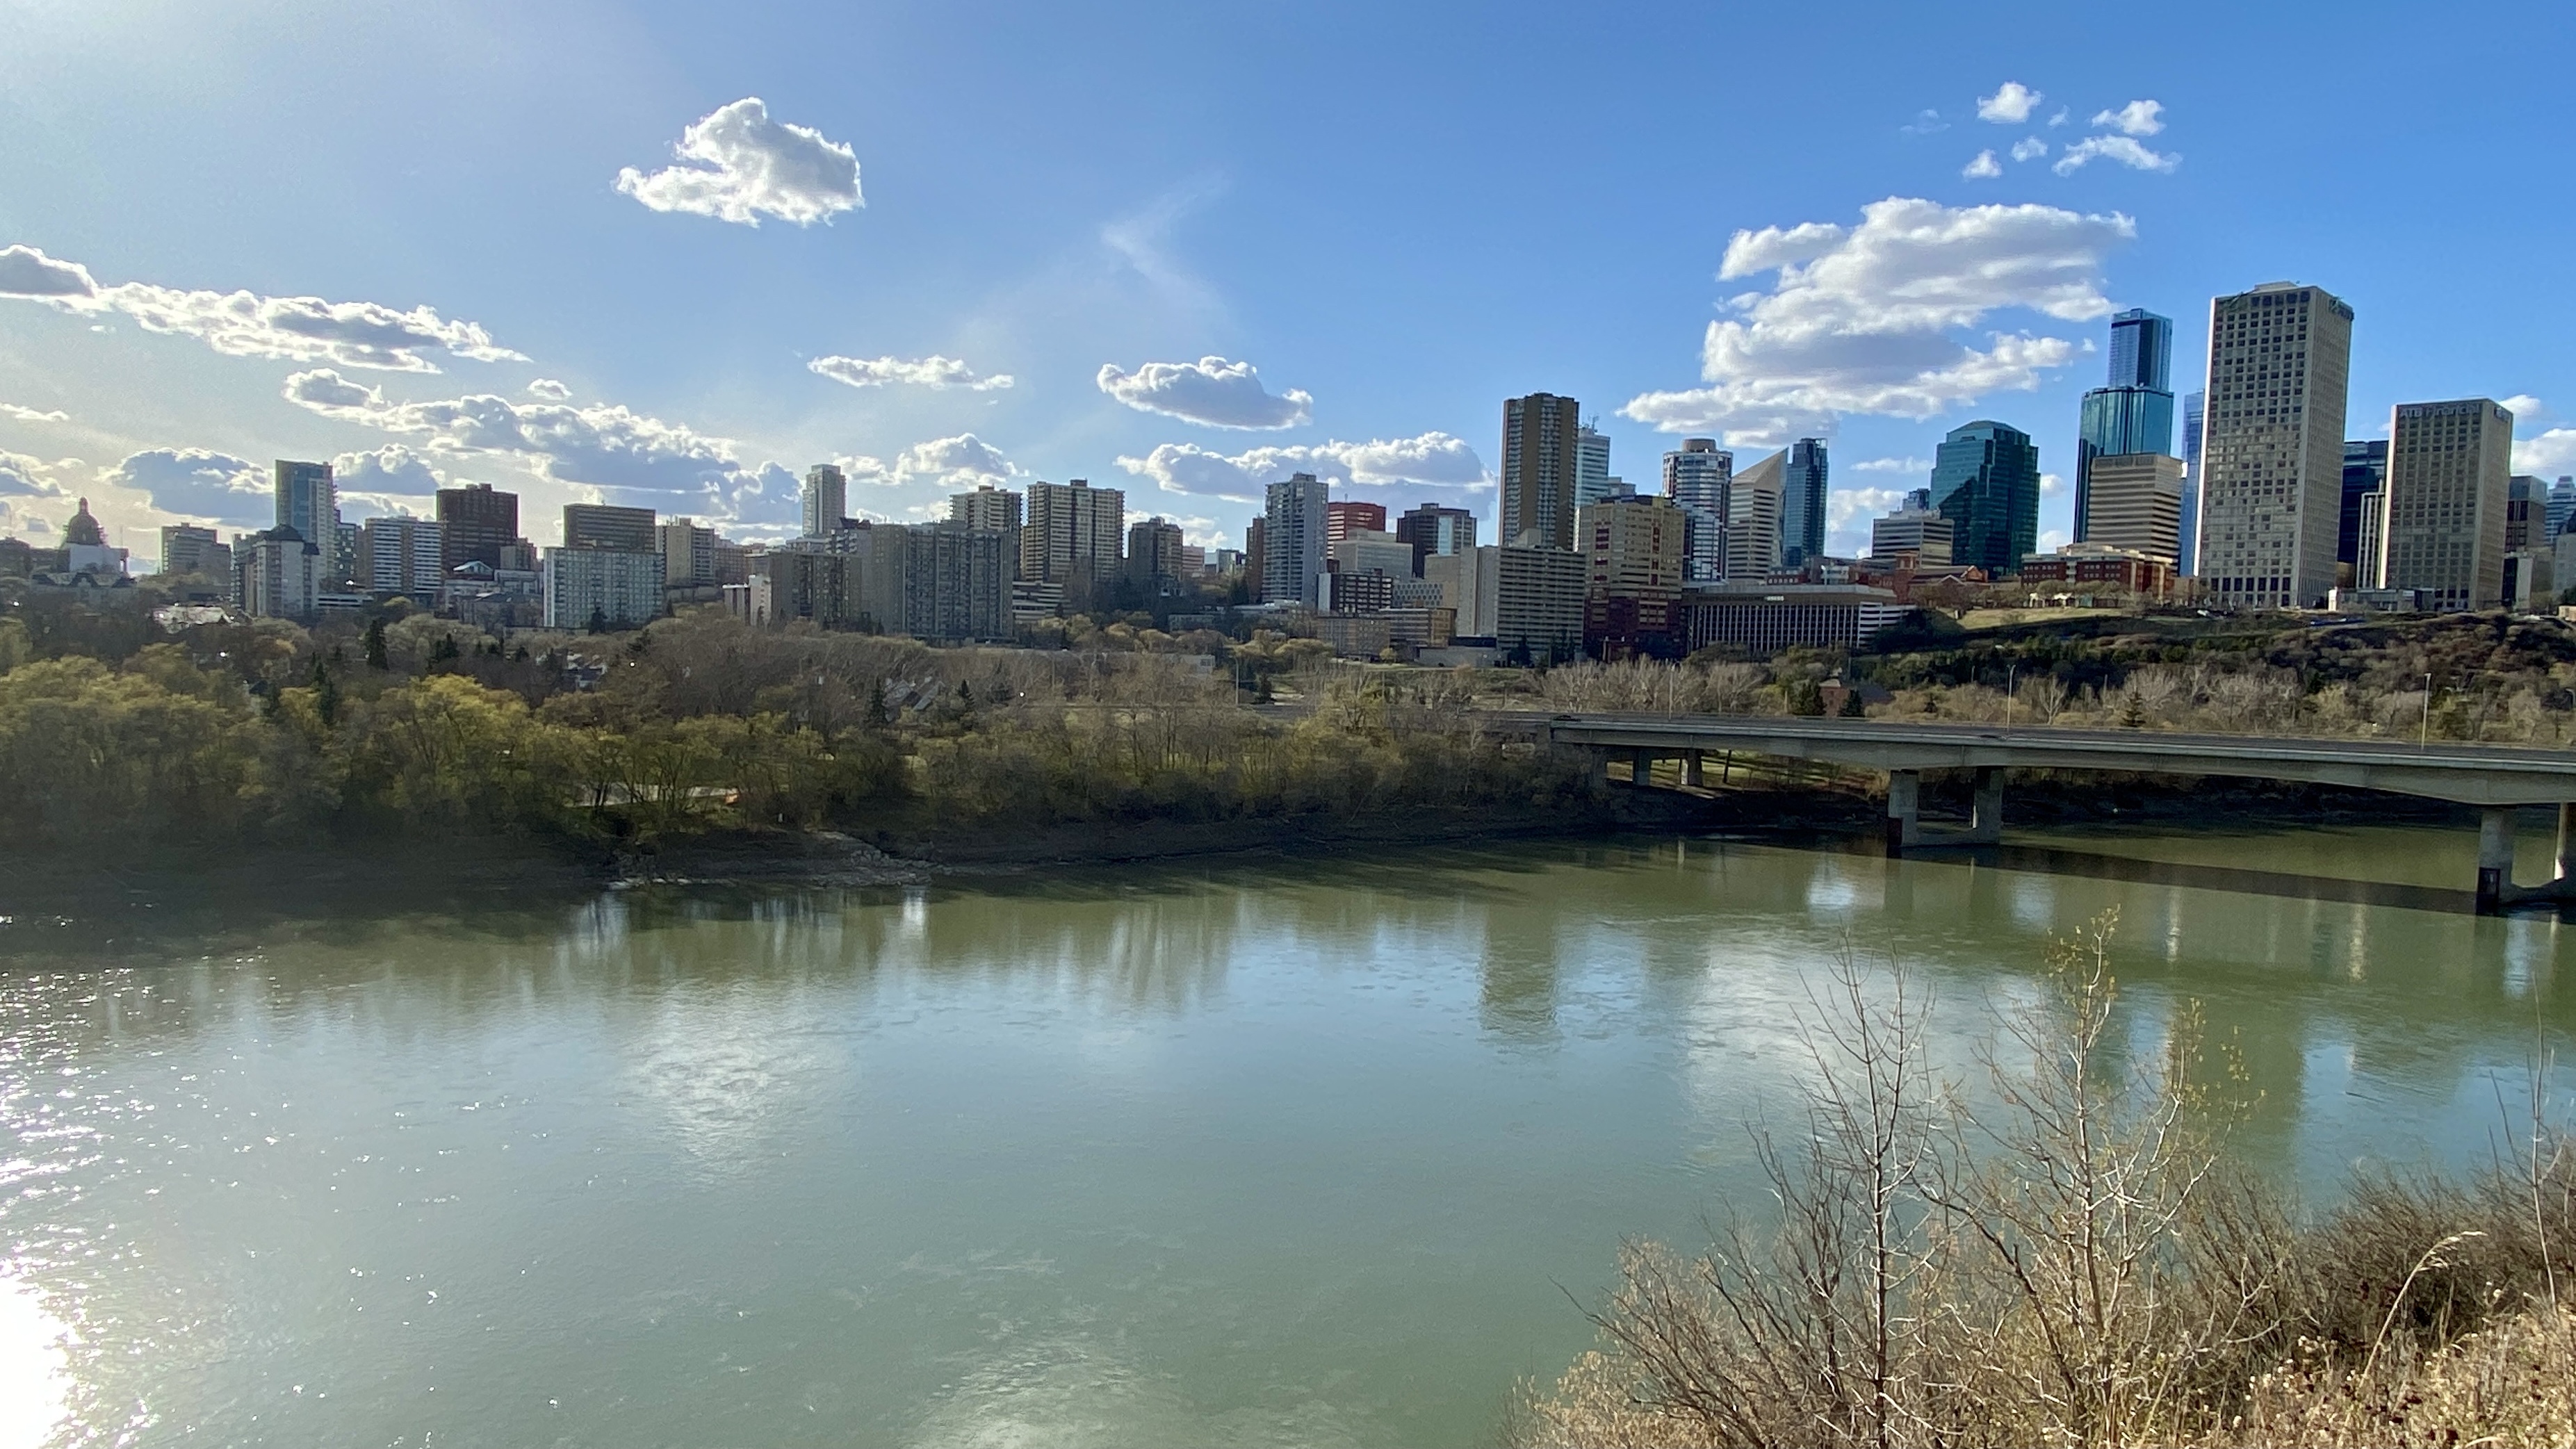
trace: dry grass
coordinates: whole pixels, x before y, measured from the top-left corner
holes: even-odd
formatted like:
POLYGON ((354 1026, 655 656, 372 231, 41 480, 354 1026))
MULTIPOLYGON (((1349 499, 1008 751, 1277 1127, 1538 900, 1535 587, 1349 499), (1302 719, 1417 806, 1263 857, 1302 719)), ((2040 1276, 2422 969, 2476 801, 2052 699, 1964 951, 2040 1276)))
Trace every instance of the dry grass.
POLYGON ((2266 1185, 2230 1170, 2218 1142, 2246 1100, 2230 1046, 2204 1039, 2195 1009, 2181 1010, 2157 1060, 2129 1063, 2104 1045, 2116 999, 2108 917, 2055 954, 2041 1000, 2001 1016, 1976 1095, 1926 1068, 1927 1003, 1901 970, 1878 976, 1845 959, 1813 998, 1804 1037, 1812 1071, 1796 1131, 1754 1137, 1777 1213, 1759 1227, 1733 1222, 1696 1258, 1643 1242, 1623 1249, 1619 1285, 1596 1315, 1602 1346, 1518 1405, 1511 1438, 1523 1446, 2366 1445, 2576 1443, 2576 1319, 2562 1295, 2576 1266, 2576 1161, 2537 1107, 2546 1062, 2536 1066, 2525 1155, 2469 1183, 2363 1179, 2329 1215, 2302 1221, 2266 1185))

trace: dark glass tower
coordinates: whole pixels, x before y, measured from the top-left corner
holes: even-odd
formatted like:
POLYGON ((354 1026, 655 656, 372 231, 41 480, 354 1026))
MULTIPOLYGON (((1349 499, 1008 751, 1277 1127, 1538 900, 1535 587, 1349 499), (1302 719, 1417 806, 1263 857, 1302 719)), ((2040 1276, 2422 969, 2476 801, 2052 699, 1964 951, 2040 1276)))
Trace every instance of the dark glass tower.
POLYGON ((1823 555, 1827 521, 1828 451, 1822 439, 1800 438, 1791 448, 1786 464, 1781 527, 1783 566, 1793 568, 1823 555))
POLYGON ((2035 549, 2040 480, 2038 451, 2026 433, 1995 421, 1980 420, 1951 431, 1938 448, 1931 489, 1941 516, 1954 524, 1952 562, 1982 568, 1993 578, 2017 573, 2022 559, 2035 549))
POLYGON ((2343 445, 2342 476, 2337 537, 2337 563, 2355 565, 2359 579, 2362 498, 2384 487, 2388 469, 2388 440, 2345 440, 2343 445))
POLYGON ((2174 397, 2170 389, 2171 319, 2140 309, 2132 309, 2113 316, 2108 386, 2083 395, 2076 473, 2073 539, 2084 542, 2089 532, 2090 472, 2094 457, 2134 454, 2172 454, 2174 397))

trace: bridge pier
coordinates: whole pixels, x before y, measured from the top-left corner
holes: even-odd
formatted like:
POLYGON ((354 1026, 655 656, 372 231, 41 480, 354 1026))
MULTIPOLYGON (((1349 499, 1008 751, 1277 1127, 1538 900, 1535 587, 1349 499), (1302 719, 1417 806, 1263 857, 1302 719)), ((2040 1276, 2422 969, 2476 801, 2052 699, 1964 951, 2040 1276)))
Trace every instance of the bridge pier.
POLYGON ((1889 855, 1897 855, 1921 842, 1919 815, 1920 773, 1913 770, 1893 770, 1889 774, 1886 820, 1886 848, 1889 855))
POLYGON ((1682 785, 1692 788, 1704 787, 1704 751, 1693 749, 1684 752, 1682 759, 1682 785))
POLYGON ((2488 806, 2481 809, 2476 896, 2476 910, 2483 915, 2499 911, 2514 890, 2512 879, 2515 849, 2514 808, 2509 806, 2488 806))
POLYGON ((2555 878, 2565 889, 2571 881, 2576 881, 2576 803, 2562 803, 2558 808, 2558 828, 2555 878))
POLYGON ((1653 766, 1656 757, 1653 751, 1646 749, 1631 750, 1631 784, 1638 788, 1651 787, 1653 766))
POLYGON ((2004 768, 1999 766, 1983 766, 1975 769, 1972 820, 1966 839, 1969 844, 1999 844, 2002 829, 2004 768))

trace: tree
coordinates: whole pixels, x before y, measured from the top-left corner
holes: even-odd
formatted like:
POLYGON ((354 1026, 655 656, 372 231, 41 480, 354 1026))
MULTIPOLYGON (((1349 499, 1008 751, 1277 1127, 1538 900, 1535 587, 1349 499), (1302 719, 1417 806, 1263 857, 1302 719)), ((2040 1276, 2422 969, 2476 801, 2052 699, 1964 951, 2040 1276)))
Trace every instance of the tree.
POLYGON ((390 667, 386 643, 386 626, 384 618, 380 615, 370 620, 363 638, 364 659, 367 665, 374 670, 383 671, 390 667))
POLYGON ((324 726, 336 726, 338 719, 340 695, 336 682, 322 660, 317 659, 314 664, 311 678, 316 694, 316 708, 324 726))

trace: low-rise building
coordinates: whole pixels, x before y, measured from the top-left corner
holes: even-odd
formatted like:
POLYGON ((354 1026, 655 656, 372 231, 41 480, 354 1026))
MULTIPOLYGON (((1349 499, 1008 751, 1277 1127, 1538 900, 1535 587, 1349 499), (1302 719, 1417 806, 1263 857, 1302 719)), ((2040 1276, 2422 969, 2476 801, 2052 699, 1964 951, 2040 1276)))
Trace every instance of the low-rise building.
POLYGON ((1721 645, 1757 657, 1769 657, 1793 647, 1858 649, 1883 629, 1910 617, 1914 610, 1885 589, 1850 585, 1784 585, 1722 583, 1695 587, 1685 592, 1682 608, 1690 651, 1721 645))
MULTIPOLYGON (((2068 545, 2052 553, 2027 555, 2018 577, 2035 591, 2064 590, 2115 592, 2160 599, 2172 596, 2176 581, 2175 562, 2171 555, 2157 555, 2090 541, 2068 545)), ((2113 459, 2096 459, 2095 486, 2101 483, 2100 465, 2113 459)))

